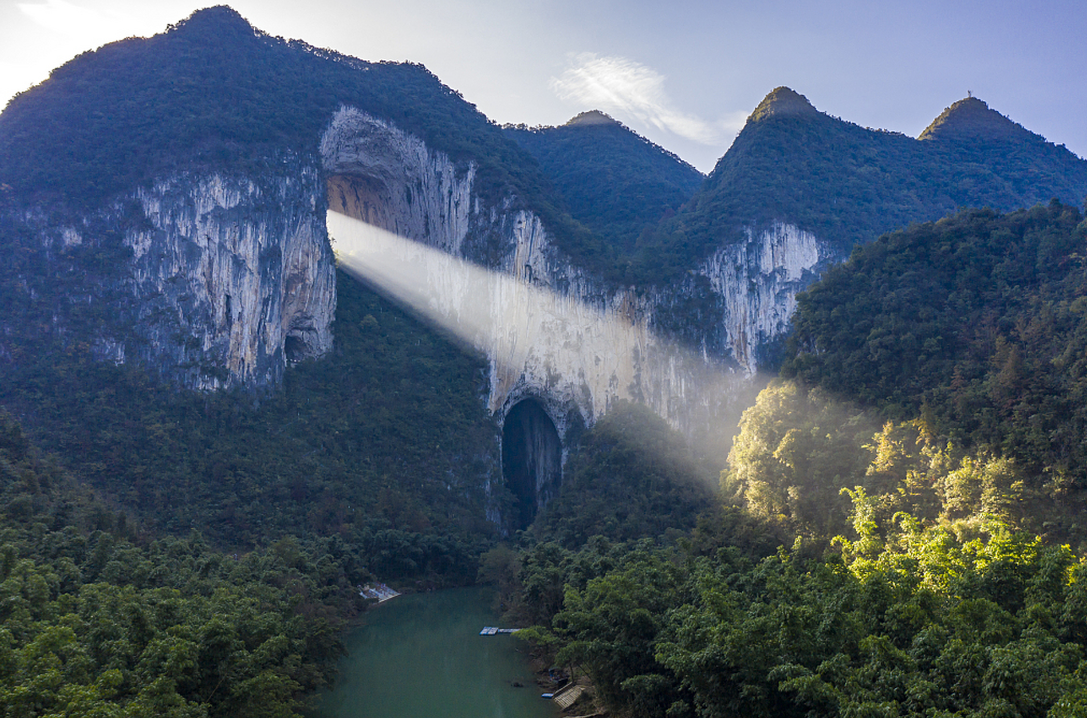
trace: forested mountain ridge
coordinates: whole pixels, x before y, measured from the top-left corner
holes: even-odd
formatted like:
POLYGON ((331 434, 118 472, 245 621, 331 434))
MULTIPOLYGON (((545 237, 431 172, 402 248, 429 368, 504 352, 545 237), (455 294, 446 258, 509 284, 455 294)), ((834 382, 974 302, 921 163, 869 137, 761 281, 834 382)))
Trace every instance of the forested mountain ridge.
POLYGON ((591 675, 603 704, 633 716, 911 716, 1080 716, 1087 706, 1087 636, 1083 622, 1085 558, 1083 434, 1087 223, 1077 208, 1056 202, 1003 215, 992 210, 964 210, 954 216, 891 233, 864 247, 801 295, 785 373, 793 379, 774 381, 744 415, 722 484, 724 500, 742 508, 748 525, 726 511, 673 544, 587 542, 579 548, 542 543, 524 548, 510 604, 539 624, 527 634, 561 663, 572 662, 591 675), (784 539, 776 555, 766 556, 765 542, 784 539))
POLYGON ((801 95, 783 86, 772 91, 754 111, 738 136, 681 214, 661 227, 695 251, 704 254, 719 243, 740 240, 744 227, 759 227, 775 221, 790 222, 826 241, 844 258, 854 245, 865 243, 885 232, 920 221, 933 221, 962 207, 988 207, 1005 212, 1056 199, 1077 207, 1087 195, 1087 161, 1021 127, 973 97, 950 106, 917 140, 899 133, 864 128, 818 111, 801 95))
MULTIPOLYGON (((694 181, 688 168, 622 128, 589 115, 553 136, 621 149, 624 182, 658 161, 669 181, 647 190, 643 204, 614 226, 601 218, 638 195, 611 192, 601 172, 572 173, 568 189, 559 163, 538 162, 419 65, 370 64, 257 32, 225 7, 192 16, 164 36, 125 41, 77 59, 0 116, 0 402, 25 423, 23 429, 0 413, 0 707, 13 715, 293 715, 298 695, 325 682, 338 650, 335 628, 361 608, 357 584, 375 578, 418 589, 473 581, 483 553, 505 532, 517 544, 484 554, 482 578, 496 578, 520 620, 539 624, 530 634, 577 668, 614 712, 648 717, 915 715, 917 717, 1080 716, 1087 705, 1084 493, 1084 162, 968 98, 941 116, 921 139, 872 131, 819 114, 801 95, 779 88, 752 115, 742 137, 685 206, 679 198, 694 181), (274 191, 303 179, 317 189, 296 203, 313 216, 327 209, 316 163, 291 176, 341 102, 363 105, 367 131, 396 124, 454 159, 439 167, 461 180, 475 161, 483 191, 537 211, 582 265, 640 292, 678 280, 668 308, 683 329, 774 305, 785 318, 794 287, 813 280, 822 246, 870 242, 883 224, 942 215, 962 204, 1059 202, 1007 214, 974 209, 933 224, 915 225, 860 249, 802 298, 788 371, 808 383, 776 383, 747 414, 718 496, 682 438, 641 406, 615 403, 568 450, 566 490, 519 536, 502 520, 516 500, 499 474, 499 416, 483 405, 490 368, 482 358, 340 274, 330 337, 322 358, 299 353, 264 391, 179 392, 93 334, 108 323, 112 304, 96 303, 95 290, 135 304, 130 287, 107 283, 136 250, 120 242, 131 226, 82 225, 45 243, 31 229, 25 197, 61 215, 165 172, 208 172, 206 198, 250 190, 251 205, 214 205, 226 229, 281 209, 274 191), (758 249, 700 265, 723 245, 737 240, 758 249), (111 85, 116 78, 143 77, 139 92, 111 85), (602 190, 576 205, 578 182, 602 190)), ((215 305, 214 322, 230 324, 239 295, 215 305)), ((206 349, 184 330, 167 338, 192 351, 206 349)), ((157 237, 149 216, 129 215, 135 230, 157 237)), ((754 346, 771 334, 738 333, 737 345, 754 346)))
POLYGON ((636 243, 642 232, 676 213, 701 185, 703 177, 697 170, 671 153, 641 137, 604 113, 591 111, 579 114, 563 125, 552 127, 505 126, 505 132, 538 160, 542 169, 563 197, 572 216, 616 249, 613 261, 626 262, 638 249, 636 243))
POLYGON ((34 195, 82 207, 169 171, 198 167, 251 166, 254 171, 292 154, 313 154, 335 109, 347 103, 391 120, 459 162, 477 162, 485 191, 497 195, 510 190, 525 200, 541 199, 545 205, 547 188, 533 162, 485 116, 419 64, 365 61, 260 32, 228 6, 202 9, 156 36, 123 40, 83 54, 54 70, 46 81, 16 96, 0 116, 0 179, 18 195, 34 195))
POLYGON ((947 143, 968 143, 972 141, 1029 141, 1038 137, 1013 121, 990 109, 986 103, 972 96, 958 101, 947 108, 919 135, 918 139, 947 143))

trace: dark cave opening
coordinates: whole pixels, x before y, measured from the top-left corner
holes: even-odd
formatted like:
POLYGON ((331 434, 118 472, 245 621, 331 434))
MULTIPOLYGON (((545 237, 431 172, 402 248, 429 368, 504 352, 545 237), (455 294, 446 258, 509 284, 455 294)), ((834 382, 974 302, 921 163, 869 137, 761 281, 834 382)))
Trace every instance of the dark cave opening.
POLYGON ((285 338, 284 345, 284 350, 287 362, 294 363, 300 361, 309 355, 309 351, 305 342, 301 337, 294 335, 289 335, 285 338))
POLYGON ((505 419, 502 438, 502 465, 505 482, 517 499, 515 529, 525 529, 532 523, 538 513, 557 492, 561 483, 561 468, 562 445, 554 423, 540 404, 532 399, 525 399, 517 404, 510 410, 505 419))

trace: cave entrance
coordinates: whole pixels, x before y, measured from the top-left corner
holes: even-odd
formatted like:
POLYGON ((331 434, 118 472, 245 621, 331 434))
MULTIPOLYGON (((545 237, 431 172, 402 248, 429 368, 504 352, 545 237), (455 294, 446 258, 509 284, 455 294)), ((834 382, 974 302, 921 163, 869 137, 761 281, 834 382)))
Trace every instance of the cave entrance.
POLYGON ((557 492, 561 483, 561 469, 562 445, 554 423, 537 400, 525 399, 513 406, 505 418, 502 439, 502 465, 505 482, 516 498, 515 529, 525 529, 532 523, 536 515, 557 492))
POLYGON ((337 174, 327 178, 327 189, 328 209, 351 217, 389 231, 396 231, 395 211, 389 189, 383 181, 374 177, 351 174, 337 174))

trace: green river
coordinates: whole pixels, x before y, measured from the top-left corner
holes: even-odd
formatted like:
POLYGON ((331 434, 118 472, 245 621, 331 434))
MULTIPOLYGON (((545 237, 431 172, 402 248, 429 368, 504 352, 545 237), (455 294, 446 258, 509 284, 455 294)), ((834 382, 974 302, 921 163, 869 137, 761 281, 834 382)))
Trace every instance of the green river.
POLYGON ((511 635, 479 636, 479 632, 484 625, 498 625, 489 604, 490 593, 486 589, 465 588, 396 597, 367 612, 365 625, 350 632, 345 640, 348 656, 342 660, 336 688, 318 698, 315 715, 321 718, 554 718, 559 714, 551 701, 541 699, 521 641, 511 635))

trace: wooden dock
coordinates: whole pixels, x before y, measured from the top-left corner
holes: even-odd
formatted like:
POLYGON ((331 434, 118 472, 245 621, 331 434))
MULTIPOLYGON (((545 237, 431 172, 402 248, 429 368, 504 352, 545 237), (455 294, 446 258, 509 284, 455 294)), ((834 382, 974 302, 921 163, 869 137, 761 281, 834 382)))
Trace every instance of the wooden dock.
POLYGON ((554 702, 564 710, 574 703, 584 690, 582 686, 578 685, 570 685, 561 690, 553 696, 554 702))

